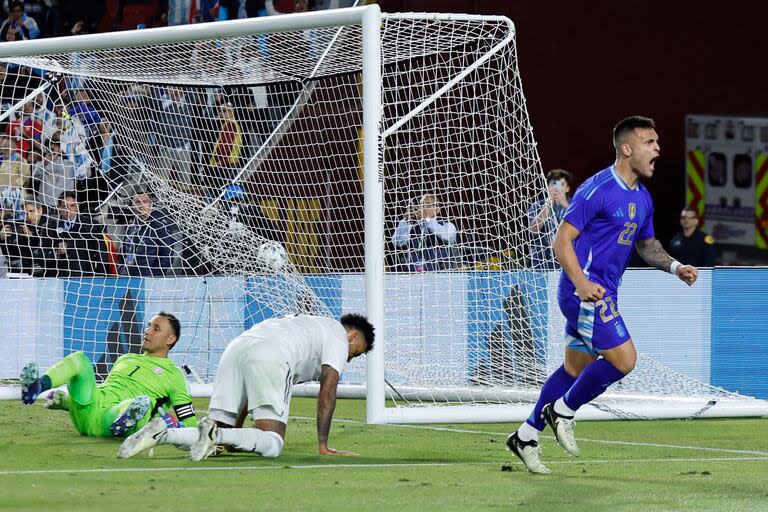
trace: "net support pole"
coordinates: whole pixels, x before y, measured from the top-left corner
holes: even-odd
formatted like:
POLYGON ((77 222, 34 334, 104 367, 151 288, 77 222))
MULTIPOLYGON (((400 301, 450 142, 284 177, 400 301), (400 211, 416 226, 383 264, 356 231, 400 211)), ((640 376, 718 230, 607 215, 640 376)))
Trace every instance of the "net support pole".
POLYGON ((50 83, 46 82, 30 93, 23 98, 0 115, 0 122, 3 122, 15 112, 22 108, 26 103, 35 99, 38 94, 44 91, 52 85, 50 83))
POLYGON ((384 324, 384 253, 383 210, 383 165, 380 152, 381 144, 380 132, 382 113, 381 82, 381 9, 375 4, 365 8, 362 18, 363 134, 363 158, 365 253, 366 313, 376 330, 376 342, 374 348, 367 356, 367 375, 366 410, 368 423, 381 423, 384 410, 384 343, 385 339, 384 324))

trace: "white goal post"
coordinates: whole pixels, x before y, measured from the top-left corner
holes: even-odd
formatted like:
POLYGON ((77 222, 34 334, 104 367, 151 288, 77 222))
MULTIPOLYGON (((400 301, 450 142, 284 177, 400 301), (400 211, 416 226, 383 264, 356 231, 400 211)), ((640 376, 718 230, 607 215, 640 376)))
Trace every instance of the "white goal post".
MULTIPOLYGON (((143 323, 161 309, 180 316, 183 336, 170 356, 186 368, 194 391, 207 391, 226 343, 251 324, 274 315, 308 313, 338 317, 343 312, 365 313, 376 328, 376 348, 342 375, 339 396, 366 397, 369 423, 516 422, 528 416, 540 385, 561 360, 563 323, 556 305, 557 269, 551 254, 536 252, 556 228, 551 222, 532 228, 537 213, 548 207, 546 187, 518 68, 514 24, 505 17, 446 14, 382 14, 377 4, 363 7, 195 25, 0 44, 0 62, 4 67, 0 146, 15 178, 0 190, 9 225, 20 226, 9 246, 10 275, 25 279, 0 279, 0 347, 7 356, 0 365, 0 381, 9 382, 27 360, 37 360, 43 370, 71 351, 85 350, 102 378, 119 354, 140 350, 143 323), (37 237, 28 236, 29 209, 45 205, 37 237), (67 204, 66 191, 74 191, 76 206, 67 204), (79 216, 68 219, 66 210, 78 207, 79 216)), ((578 415, 584 419, 752 416, 768 414, 767 403, 724 389, 643 356, 635 373, 578 415)), ((0 387, 0 396, 18 396, 18 388, 0 387)), ((316 384, 297 388, 298 393, 316 394, 316 384)))

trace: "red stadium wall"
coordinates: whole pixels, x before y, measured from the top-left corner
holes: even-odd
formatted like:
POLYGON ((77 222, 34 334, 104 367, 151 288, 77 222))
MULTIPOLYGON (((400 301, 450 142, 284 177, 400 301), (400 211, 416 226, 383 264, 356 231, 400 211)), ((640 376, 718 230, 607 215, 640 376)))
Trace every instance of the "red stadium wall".
POLYGON ((457 12, 506 15, 516 23, 520 67, 529 111, 545 169, 561 167, 573 172, 578 183, 613 160, 610 132, 617 119, 633 113, 648 115, 657 120, 663 153, 655 177, 648 185, 656 200, 656 236, 666 244, 678 228, 677 217, 684 200, 684 116, 688 113, 767 113, 768 47, 765 38, 765 26, 768 21, 768 3, 764 0, 739 0, 727 3, 713 1, 652 3, 639 1, 541 2, 502 0, 379 0, 384 12, 457 12))

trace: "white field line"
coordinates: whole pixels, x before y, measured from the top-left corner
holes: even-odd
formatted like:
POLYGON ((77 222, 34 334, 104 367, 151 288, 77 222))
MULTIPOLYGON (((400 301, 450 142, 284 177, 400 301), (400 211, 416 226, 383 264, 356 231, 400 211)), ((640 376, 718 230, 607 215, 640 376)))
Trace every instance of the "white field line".
MULTIPOLYGON (((0 476, 81 473, 126 473, 159 471, 163 472, 184 471, 233 471, 296 469, 313 470, 311 469, 378 468, 439 467, 508 464, 510 462, 496 461, 489 462, 423 463, 359 464, 324 464, 265 466, 220 466, 142 468, 57 469, 45 470, 0 470, 0 476)), ((638 463, 699 462, 768 461, 768 452, 748 450, 740 450, 695 446, 588 439, 580 438, 579 441, 606 444, 654 447, 751 455, 747 457, 647 458, 649 459, 577 459, 557 461, 547 461, 547 465, 600 464, 634 464, 638 463)), ((472 434, 507 436, 507 433, 421 425, 387 425, 394 428, 406 428, 472 434)), ((367 425, 364 421, 348 419, 334 419, 333 422, 367 425)), ((315 418, 299 416, 291 416, 292 419, 305 420, 314 420, 315 418)), ((511 464, 523 466, 519 461, 511 464)))
MULTIPOLYGON (((291 469, 296 470, 312 470, 319 469, 325 471, 332 469, 346 469, 409 468, 430 467, 475 466, 505 464, 511 464, 507 461, 494 461, 488 462, 424 463, 358 464, 324 464, 257 466, 224 466, 174 467, 114 468, 61 469, 39 470, 0 470, 0 476, 67 474, 107 473, 174 472, 197 471, 262 471, 291 469)), ((699 462, 768 461, 768 457, 713 457, 711 458, 672 458, 611 460, 607 459, 547 461, 547 465, 602 464, 625 464, 682 462, 686 463, 699 462)), ((511 462, 517 466, 522 466, 522 462, 511 462)))
MULTIPOLYGON (((768 451, 730 449, 702 446, 680 445, 674 445, 654 443, 636 442, 607 440, 580 438, 576 438, 580 442, 584 442, 611 445, 638 446, 675 449, 698 451, 703 451, 761 456, 768 456, 768 451)), ((506 438, 511 432, 504 433, 476 430, 456 428, 421 425, 386 425, 393 427, 430 430, 460 433, 489 435, 502 436, 506 438)), ((333 422, 367 425, 367 423, 358 420, 344 419, 334 419, 333 422)), ((291 418, 307 420, 314 420, 314 418, 297 416, 291 418)), ((554 439, 554 436, 541 436, 550 439, 554 439)))

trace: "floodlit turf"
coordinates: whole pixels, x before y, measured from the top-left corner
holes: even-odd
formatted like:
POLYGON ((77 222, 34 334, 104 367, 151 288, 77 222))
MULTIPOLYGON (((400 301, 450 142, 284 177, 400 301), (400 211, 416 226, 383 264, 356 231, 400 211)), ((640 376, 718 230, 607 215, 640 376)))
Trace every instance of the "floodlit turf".
MULTIPOLYGON (((362 423, 365 409, 363 401, 339 401, 331 434, 331 446, 361 453, 352 459, 317 455, 315 438, 314 399, 294 399, 284 455, 273 461, 246 454, 231 454, 196 463, 186 460, 185 453, 170 447, 157 448, 152 459, 143 454, 127 461, 114 458, 120 440, 79 437, 71 427, 66 412, 0 401, 0 510, 60 511, 191 510, 225 511, 242 510, 505 510, 509 509, 583 511, 721 511, 768 510, 768 419, 625 422, 582 422, 576 425, 582 456, 575 460, 563 452, 549 435, 543 439, 544 459, 554 474, 542 476, 528 474, 504 448, 505 437, 516 425, 369 426, 362 423)), ((207 400, 196 401, 197 409, 206 409, 207 400)))

